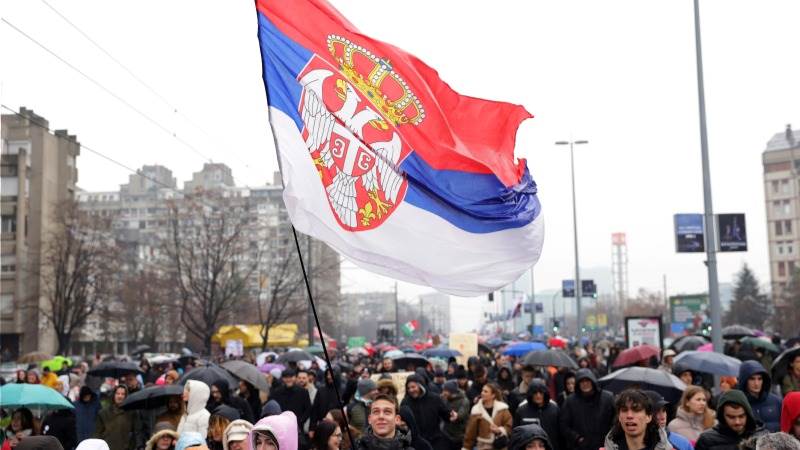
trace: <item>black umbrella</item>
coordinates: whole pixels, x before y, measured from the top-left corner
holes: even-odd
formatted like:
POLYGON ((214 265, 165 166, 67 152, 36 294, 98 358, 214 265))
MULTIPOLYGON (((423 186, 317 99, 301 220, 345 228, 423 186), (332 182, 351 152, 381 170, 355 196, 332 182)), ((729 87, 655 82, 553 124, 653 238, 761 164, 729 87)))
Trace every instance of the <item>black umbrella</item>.
POLYGON ((771 368, 773 383, 780 383, 789 370, 788 366, 797 355, 800 355, 800 346, 789 348, 778 356, 774 361, 771 368))
POLYGON ((212 364, 199 367, 191 370, 183 374, 178 381, 178 384, 184 385, 189 380, 195 380, 204 382, 209 386, 220 380, 227 382, 230 389, 235 389, 238 385, 237 380, 227 371, 219 366, 212 364))
POLYGON ((577 370, 578 366, 573 359, 568 356, 564 351, 556 349, 549 349, 544 351, 530 352, 522 360, 523 364, 527 366, 546 366, 563 367, 577 370))
POLYGON ((614 372, 600 379, 599 382, 602 387, 616 394, 621 392, 626 389, 633 388, 644 390, 652 390, 658 392, 669 402, 677 402, 680 398, 686 386, 680 379, 673 375, 661 370, 639 367, 628 367, 614 372))
POLYGON ((722 328, 723 339, 740 339, 746 337, 755 336, 755 332, 751 329, 747 327, 740 325, 733 325, 722 328))
POLYGON ((299 350, 294 350, 283 354, 279 356, 276 362, 280 363, 285 365, 290 362, 309 361, 313 361, 315 360, 314 356, 309 353, 305 351, 299 350))
POLYGON ((394 365, 397 369, 401 370, 405 370, 409 365, 413 365, 415 367, 426 367, 429 361, 423 356, 418 354, 412 353, 408 353, 393 359, 394 365))
POLYGON ((142 355, 142 354, 151 350, 151 346, 143 344, 136 347, 131 353, 131 355, 142 355))
POLYGON ((794 346, 800 345, 800 336, 795 336, 797 337, 789 338, 784 344, 786 348, 796 347, 794 346))
POLYGON ((131 362, 109 361, 101 363, 97 366, 89 371, 88 375, 100 377, 109 377, 118 378, 130 374, 141 374, 143 373, 137 364, 131 362))
POLYGON ((121 405, 122 409, 127 410, 153 409, 165 406, 171 396, 181 396, 185 387, 181 385, 174 385, 152 386, 133 393, 126 398, 121 405))
POLYGON ((679 353, 685 351, 693 351, 702 346, 710 342, 710 339, 704 336, 696 335, 689 335, 680 337, 673 342, 670 346, 672 349, 679 353))
POLYGON ((236 377, 249 383, 265 393, 269 393, 270 387, 262 373, 253 365, 244 361, 238 360, 232 360, 221 363, 221 366, 236 377))

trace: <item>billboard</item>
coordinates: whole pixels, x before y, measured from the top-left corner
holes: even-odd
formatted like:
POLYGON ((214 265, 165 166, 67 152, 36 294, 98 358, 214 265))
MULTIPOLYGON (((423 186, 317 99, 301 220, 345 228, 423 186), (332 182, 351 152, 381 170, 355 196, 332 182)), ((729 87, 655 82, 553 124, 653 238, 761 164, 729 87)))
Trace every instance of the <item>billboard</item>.
POLYGON ((647 344, 652 345, 659 348, 663 348, 661 330, 661 316, 652 316, 648 317, 625 317, 625 326, 626 340, 628 348, 640 345, 647 344))
POLYGON ((589 279, 581 279, 581 297, 596 297, 597 291, 596 285, 593 280, 589 279))
POLYGON ((575 279, 569 280, 562 280, 562 297, 575 297, 575 279))
POLYGON ((745 214, 716 214, 717 235, 719 238, 719 252, 728 252, 747 251, 747 242, 745 222, 745 214))
POLYGON ((674 219, 676 246, 676 252, 680 253, 705 252, 705 245, 703 221, 703 214, 675 214, 674 219))
POLYGON ((710 322, 709 315, 709 303, 707 294, 699 294, 695 295, 683 295, 670 297, 670 320, 672 324, 671 328, 672 334, 689 334, 702 331, 703 327, 710 322))

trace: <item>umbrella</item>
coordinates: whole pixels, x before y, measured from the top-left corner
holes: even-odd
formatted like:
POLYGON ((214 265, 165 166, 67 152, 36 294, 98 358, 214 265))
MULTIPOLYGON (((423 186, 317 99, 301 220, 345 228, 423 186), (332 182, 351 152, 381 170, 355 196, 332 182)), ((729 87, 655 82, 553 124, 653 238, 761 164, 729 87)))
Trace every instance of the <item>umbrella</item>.
POLYGON ((282 364, 274 363, 264 363, 258 367, 259 370, 264 373, 270 373, 273 369, 277 369, 283 372, 286 368, 287 367, 282 364))
POLYGON ((685 336, 682 336, 675 340, 670 346, 674 350, 679 353, 685 351, 691 351, 696 350, 700 347, 708 343, 709 339, 706 337, 698 335, 689 335, 685 336))
POLYGON ((567 342, 565 339, 558 337, 553 337, 548 340, 549 347, 554 348, 559 348, 563 349, 567 347, 567 342))
POLYGON ((169 385, 154 386, 143 389, 128 396, 121 405, 122 409, 127 410, 155 409, 166 405, 170 397, 182 395, 184 388, 182 385, 173 384, 169 385))
POLYGON ((750 337, 755 336, 755 332, 751 329, 741 325, 733 325, 722 328, 723 339, 740 339, 744 337, 750 337))
POLYGON ((231 360, 221 364, 222 367, 238 378, 251 384, 265 393, 269 393, 270 388, 263 374, 253 365, 244 361, 236 360, 231 360))
POLYGON ((399 370, 404 370, 409 365, 414 365, 414 367, 423 367, 427 366, 428 362, 424 356, 417 354, 411 353, 409 354, 403 354, 403 355, 393 359, 395 367, 399 370))
POLYGON ((652 390, 658 392, 669 402, 675 402, 679 400, 686 386, 678 377, 661 370, 639 367, 628 367, 614 372, 600 379, 599 382, 602 387, 614 393, 619 393, 628 388, 635 388, 645 390, 652 390))
POLYGON ((795 347, 788 349, 779 355, 774 361, 771 368, 773 379, 779 383, 788 372, 788 366, 793 361, 796 356, 800 355, 800 347, 795 347))
POLYGON ((789 338, 785 343, 785 348, 790 348, 795 346, 800 345, 800 336, 796 336, 796 337, 789 338))
POLYGON ((495 348, 502 346, 504 343, 503 339, 499 337, 495 337, 488 339, 485 343, 487 346, 495 348))
POLYGON ((42 352, 30 352, 20 357, 17 361, 18 363, 25 364, 37 363, 39 362, 53 359, 52 355, 42 352))
POLYGON ((152 348, 148 345, 142 344, 143 345, 138 345, 131 353, 131 355, 142 355, 142 354, 150 351, 151 349, 152 348))
POLYGON ((441 348, 433 348, 425 350, 422 354, 426 357, 433 357, 445 359, 454 358, 463 355, 457 349, 441 348))
POLYGON ((72 366, 73 364, 71 359, 60 355, 58 355, 53 358, 49 360, 40 362, 40 365, 43 369, 47 367, 53 372, 57 372, 61 370, 64 362, 68 363, 68 366, 72 366))
POLYGON ((62 409, 74 409, 73 405, 62 395, 52 388, 38 384, 6 384, 0 388, 0 407, 7 409, 13 409, 22 407, 26 407, 30 409, 55 410, 62 409))
POLYGON ((107 361, 100 364, 89 371, 88 375, 100 377, 109 377, 118 378, 130 374, 141 374, 143 373, 137 364, 131 362, 107 361))
POLYGON ((647 344, 643 344, 624 350, 618 355, 613 364, 613 367, 619 367, 631 365, 643 360, 647 360, 653 357, 658 357, 660 354, 660 348, 647 344))
POLYGON ((550 349, 545 351, 529 352, 523 359, 523 364, 527 366, 546 366, 563 367, 573 369, 578 369, 578 367, 574 360, 562 350, 556 349, 550 349))
POLYGON ((368 350, 363 347, 355 347, 347 350, 347 353, 351 355, 358 356, 368 356, 369 354, 368 350))
POLYGON ((391 350, 384 353, 383 357, 386 358, 395 359, 393 358, 401 357, 405 355, 405 353, 399 350, 395 349, 396 350, 391 350))
POLYGON ((697 351, 704 352, 713 352, 713 344, 711 343, 707 343, 697 348, 697 351))
POLYGON ((741 363, 739 360, 720 353, 697 351, 687 351, 679 354, 674 360, 674 364, 693 371, 724 376, 738 376, 741 363))
POLYGON ((305 351, 301 350, 293 350, 295 351, 290 351, 279 356, 277 360, 278 363, 286 364, 290 362, 309 361, 314 361, 314 356, 305 351))
POLYGON ((199 367, 185 373, 181 376, 177 383, 183 385, 189 380, 201 381, 205 383, 209 386, 220 380, 225 381, 228 383, 230 390, 238 386, 237 380, 226 370, 214 364, 210 364, 205 366, 199 367))
POLYGON ((492 349, 487 346, 487 345, 483 343, 479 343, 478 346, 478 353, 482 355, 483 354, 491 354, 493 353, 492 349))
POLYGON ((766 339, 753 337, 748 337, 744 339, 743 338, 742 343, 751 345, 754 348, 759 348, 776 354, 780 353, 780 349, 774 344, 770 341, 766 339))
POLYGON ((314 344, 316 345, 309 346, 303 349, 303 351, 316 355, 320 355, 325 354, 321 345, 318 345, 314 344))
POLYGON ((508 347, 502 352, 504 355, 517 356, 523 356, 531 352, 538 351, 546 350, 548 348, 545 344, 538 342, 520 342, 512 345, 508 347))
POLYGON ((176 357, 167 355, 159 354, 161 355, 156 355, 147 359, 150 364, 154 366, 168 363, 173 362, 177 362, 178 360, 176 357))

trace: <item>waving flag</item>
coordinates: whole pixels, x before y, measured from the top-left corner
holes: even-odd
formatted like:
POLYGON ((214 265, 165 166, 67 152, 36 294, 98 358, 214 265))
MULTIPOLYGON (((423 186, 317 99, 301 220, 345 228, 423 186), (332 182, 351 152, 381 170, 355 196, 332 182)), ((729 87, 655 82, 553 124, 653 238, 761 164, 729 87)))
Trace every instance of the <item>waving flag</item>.
POLYGON ((298 230, 322 240, 362 268, 403 280, 425 285, 456 295, 477 295, 495 290, 517 279, 540 255, 543 237, 543 223, 536 185, 528 172, 525 161, 513 158, 515 138, 520 122, 532 116, 520 105, 462 96, 451 89, 430 66, 402 50, 363 35, 337 11, 322 0, 257 0, 260 46, 272 128, 276 141, 285 187, 283 197, 293 224, 298 230))

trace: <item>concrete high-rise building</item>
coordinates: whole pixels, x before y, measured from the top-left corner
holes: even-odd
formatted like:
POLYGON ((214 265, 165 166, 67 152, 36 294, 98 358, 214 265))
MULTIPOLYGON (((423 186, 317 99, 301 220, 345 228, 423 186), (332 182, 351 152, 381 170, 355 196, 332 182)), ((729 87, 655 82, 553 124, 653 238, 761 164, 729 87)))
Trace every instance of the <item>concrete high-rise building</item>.
POLYGON ((769 140, 762 156, 764 175, 764 187, 767 222, 771 283, 772 293, 776 306, 780 306, 782 294, 794 273, 800 266, 800 234, 798 230, 800 215, 800 180, 797 175, 800 170, 800 130, 792 130, 791 125, 787 125, 784 131, 776 134, 769 140))
POLYGON ((52 327, 41 312, 47 310, 49 304, 42 292, 43 276, 37 268, 41 265, 43 245, 54 226, 54 216, 59 204, 74 198, 78 176, 76 160, 80 153, 80 145, 75 137, 64 130, 48 131, 50 125, 46 119, 23 107, 18 114, 4 114, 0 120, 2 140, 1 172, 2 248, 0 254, 0 348, 5 358, 15 358, 18 354, 37 350, 55 352, 56 342, 52 327))

